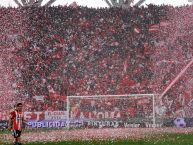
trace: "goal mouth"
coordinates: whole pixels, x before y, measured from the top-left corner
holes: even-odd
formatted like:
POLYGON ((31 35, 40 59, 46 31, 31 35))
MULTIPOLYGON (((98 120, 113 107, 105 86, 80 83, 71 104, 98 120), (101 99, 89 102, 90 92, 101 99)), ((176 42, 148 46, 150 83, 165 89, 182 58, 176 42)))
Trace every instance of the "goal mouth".
POLYGON ((147 128, 154 127, 162 127, 156 124, 155 113, 155 98, 156 94, 129 94, 127 95, 104 95, 82 96, 68 96, 67 99, 68 128, 130 128, 149 127, 147 128))

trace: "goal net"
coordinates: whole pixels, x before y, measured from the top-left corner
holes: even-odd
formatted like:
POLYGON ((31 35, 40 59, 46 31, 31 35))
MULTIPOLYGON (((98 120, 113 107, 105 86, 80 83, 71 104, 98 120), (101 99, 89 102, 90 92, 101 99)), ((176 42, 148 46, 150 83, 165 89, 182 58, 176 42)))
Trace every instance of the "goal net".
POLYGON ((155 94, 132 94, 128 95, 107 95, 85 96, 67 96, 67 111, 68 121, 67 126, 71 128, 108 128, 114 128, 121 127, 125 128, 144 127, 156 127, 155 104, 155 94))

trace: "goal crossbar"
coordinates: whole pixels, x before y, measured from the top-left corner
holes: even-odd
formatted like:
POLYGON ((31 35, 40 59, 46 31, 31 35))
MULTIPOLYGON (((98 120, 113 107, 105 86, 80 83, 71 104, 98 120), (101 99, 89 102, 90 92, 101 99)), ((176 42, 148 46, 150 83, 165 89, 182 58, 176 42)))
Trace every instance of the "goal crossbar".
POLYGON ((95 98, 102 97, 127 97, 140 96, 156 96, 159 94, 125 94, 123 95, 97 95, 83 96, 66 96, 69 98, 94 98, 97 97, 95 98))

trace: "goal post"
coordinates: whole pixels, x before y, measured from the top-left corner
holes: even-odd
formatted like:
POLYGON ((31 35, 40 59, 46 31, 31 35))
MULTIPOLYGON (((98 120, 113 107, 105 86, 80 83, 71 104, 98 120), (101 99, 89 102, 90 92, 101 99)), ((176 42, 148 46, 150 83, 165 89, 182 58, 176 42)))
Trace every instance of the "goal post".
POLYGON ((126 128, 133 127, 131 128, 138 127, 156 127, 155 97, 159 95, 153 94, 129 94, 125 95, 104 95, 82 96, 67 96, 67 113, 68 119, 67 127, 70 128, 114 128, 121 127, 126 128))

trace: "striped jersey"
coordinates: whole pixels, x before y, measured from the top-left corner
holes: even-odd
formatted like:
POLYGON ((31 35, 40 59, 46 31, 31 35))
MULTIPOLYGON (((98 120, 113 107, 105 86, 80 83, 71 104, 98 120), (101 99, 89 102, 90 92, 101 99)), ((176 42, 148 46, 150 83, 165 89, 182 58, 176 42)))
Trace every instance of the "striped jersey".
POLYGON ((23 113, 21 112, 19 112, 15 110, 15 111, 10 112, 10 120, 11 118, 13 120, 13 124, 12 129, 15 130, 20 130, 21 131, 22 130, 23 118, 23 113))

